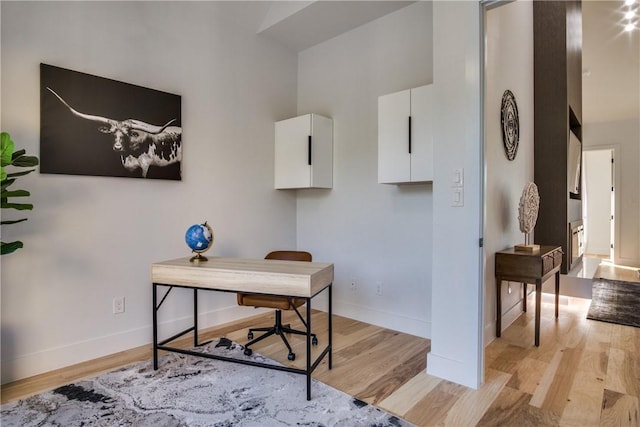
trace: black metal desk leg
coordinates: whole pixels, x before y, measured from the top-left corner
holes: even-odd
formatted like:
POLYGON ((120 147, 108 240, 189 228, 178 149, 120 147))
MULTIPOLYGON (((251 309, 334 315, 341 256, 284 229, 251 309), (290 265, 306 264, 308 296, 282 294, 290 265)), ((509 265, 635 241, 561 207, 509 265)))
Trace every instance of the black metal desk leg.
POLYGON ((307 397, 307 401, 311 400, 311 298, 307 298, 306 301, 307 311, 306 315, 307 319, 306 321, 307 325, 306 350, 306 375, 307 397))
POLYGON ((195 348, 199 345, 198 342, 198 290, 194 288, 193 291, 194 291, 193 300, 193 307, 194 327, 193 344, 195 348))
POLYGON ((153 358, 154 370, 158 370, 158 348, 157 350, 158 342, 157 314, 158 307, 157 306, 157 285, 153 282, 153 289, 152 293, 153 293, 152 301, 153 305, 153 326, 153 358))

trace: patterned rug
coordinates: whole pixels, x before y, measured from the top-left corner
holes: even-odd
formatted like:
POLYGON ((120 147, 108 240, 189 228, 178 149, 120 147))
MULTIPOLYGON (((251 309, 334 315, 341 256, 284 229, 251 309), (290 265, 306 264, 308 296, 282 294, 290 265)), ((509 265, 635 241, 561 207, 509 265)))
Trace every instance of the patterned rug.
POLYGON ((602 279, 594 279, 592 287, 592 301, 587 316, 590 319, 619 324, 640 327, 640 283, 627 282, 602 279))
MULTIPOLYGON (((172 353, 161 357, 158 371, 154 371, 152 361, 142 362, 28 398, 2 405, 0 415, 0 423, 3 427, 16 426, 129 426, 142 427, 215 426, 219 427, 246 426, 266 427, 275 426, 365 426, 388 427, 411 426, 409 423, 313 379, 311 401, 306 401, 306 381, 303 375, 172 353)), ((279 363, 255 353, 251 356, 243 356, 243 347, 225 339, 203 346, 200 351, 274 364, 279 363)))

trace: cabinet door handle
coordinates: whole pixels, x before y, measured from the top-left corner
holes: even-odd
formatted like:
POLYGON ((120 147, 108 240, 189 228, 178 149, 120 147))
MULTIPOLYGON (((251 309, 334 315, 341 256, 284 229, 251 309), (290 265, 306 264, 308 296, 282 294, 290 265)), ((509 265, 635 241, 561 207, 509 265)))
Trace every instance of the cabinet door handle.
POLYGON ((412 152, 412 127, 411 125, 412 119, 410 115, 408 118, 408 151, 410 155, 412 152))
POLYGON ((312 165, 312 137, 310 134, 308 137, 308 165, 312 165))

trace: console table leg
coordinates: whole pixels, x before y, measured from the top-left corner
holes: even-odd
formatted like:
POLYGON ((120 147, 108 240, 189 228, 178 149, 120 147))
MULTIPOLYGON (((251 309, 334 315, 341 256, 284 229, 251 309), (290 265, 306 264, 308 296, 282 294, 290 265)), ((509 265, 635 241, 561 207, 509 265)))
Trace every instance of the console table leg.
POLYGON ((497 296, 496 294, 497 302, 497 309, 496 332, 496 337, 500 337, 501 335, 501 315, 502 317, 501 308, 501 290, 502 280, 500 277, 496 277, 496 284, 497 296))
POLYGON ((541 292, 542 282, 538 279, 536 282, 536 300, 535 323, 535 346, 539 346, 540 338, 540 325, 541 303, 541 292))
POLYGON ((558 318, 559 314, 559 300, 560 280, 560 273, 558 270, 555 275, 555 317, 558 318))
POLYGON ((328 305, 328 343, 329 347, 328 360, 328 369, 332 369, 332 284, 330 284, 328 288, 328 300, 329 298, 328 305))
POLYGON ((523 287, 523 312, 527 313, 527 283, 525 282, 522 283, 523 287))

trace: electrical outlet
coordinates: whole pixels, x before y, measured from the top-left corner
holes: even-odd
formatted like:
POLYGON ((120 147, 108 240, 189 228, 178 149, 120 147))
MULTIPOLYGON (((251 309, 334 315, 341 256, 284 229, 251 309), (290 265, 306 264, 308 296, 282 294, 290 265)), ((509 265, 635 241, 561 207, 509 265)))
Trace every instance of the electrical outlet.
POLYGON ((378 296, 382 296, 383 294, 383 286, 382 282, 378 281, 377 283, 376 281, 376 293, 378 296))
POLYGON ((357 282, 355 277, 351 279, 350 287, 350 291, 352 292, 356 292, 357 288, 357 282))
POLYGON ((126 297, 123 296, 119 297, 115 297, 113 300, 113 314, 117 314, 124 313, 125 311, 125 298, 126 297))
POLYGON ((512 289, 510 284, 509 283, 507 290, 509 295, 512 293, 512 289))

